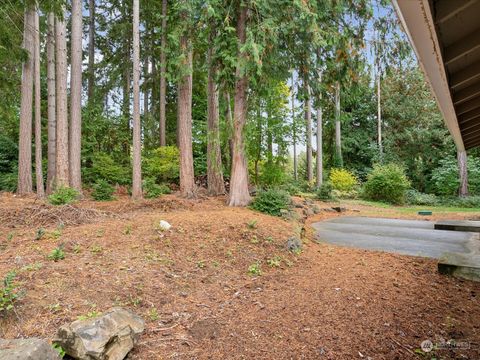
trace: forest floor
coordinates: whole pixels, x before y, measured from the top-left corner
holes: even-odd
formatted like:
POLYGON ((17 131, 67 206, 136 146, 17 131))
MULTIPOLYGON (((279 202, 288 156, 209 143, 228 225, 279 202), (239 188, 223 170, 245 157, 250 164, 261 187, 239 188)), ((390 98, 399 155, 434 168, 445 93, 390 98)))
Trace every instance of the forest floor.
MULTIPOLYGON (((180 199, 172 195, 153 200, 134 202, 124 198, 109 202, 81 201, 72 206, 54 207, 32 199, 19 199, 10 194, 0 194, 0 278, 4 277, 9 270, 16 270, 23 295, 16 303, 15 310, 0 318, 0 338, 35 336, 51 340, 59 326, 81 317, 92 317, 114 306, 126 306, 146 319, 146 330, 129 359, 335 359, 480 359, 480 284, 439 275, 435 260, 339 247, 315 242, 310 223, 337 216, 379 216, 416 219, 416 211, 355 201, 342 203, 348 209, 345 213, 322 212, 307 219, 303 251, 297 254, 286 251, 285 242, 296 231, 296 224, 247 209, 225 207, 225 198, 203 198, 193 201, 180 199), (421 342, 428 339, 436 343, 451 339, 469 344, 469 349, 438 349, 425 355, 419 351, 421 342), (63 246, 65 259, 54 262, 46 257, 58 246, 63 246), (167 220, 173 227, 168 231, 159 231, 159 220, 167 220)), ((479 213, 440 210, 426 218, 474 219, 479 213)), ((330 204, 318 203, 323 209, 330 204)))

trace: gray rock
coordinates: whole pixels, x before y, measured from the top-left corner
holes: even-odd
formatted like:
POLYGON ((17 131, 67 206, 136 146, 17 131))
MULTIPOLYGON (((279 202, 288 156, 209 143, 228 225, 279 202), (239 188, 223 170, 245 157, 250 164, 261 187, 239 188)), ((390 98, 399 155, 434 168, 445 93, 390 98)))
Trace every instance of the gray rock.
POLYGON ((287 250, 292 251, 298 251, 302 249, 302 243, 300 239, 298 237, 292 236, 287 241, 287 250))
POLYGON ((37 338, 26 338, 24 339, 18 339, 8 340, 0 339, 0 359, 5 360, 59 360, 61 359, 57 351, 53 349, 51 345, 47 341, 37 338))
POLYGON ((79 360, 123 360, 132 349, 136 343, 145 326, 144 322, 139 316, 128 310, 121 308, 113 308, 97 318, 85 320, 78 320, 73 322, 69 325, 65 325, 59 328, 54 342, 60 345, 65 351, 69 355, 79 360))
POLYGON ((346 211, 346 208, 345 207, 335 206, 337 207, 332 207, 333 210, 337 212, 341 213, 346 211))

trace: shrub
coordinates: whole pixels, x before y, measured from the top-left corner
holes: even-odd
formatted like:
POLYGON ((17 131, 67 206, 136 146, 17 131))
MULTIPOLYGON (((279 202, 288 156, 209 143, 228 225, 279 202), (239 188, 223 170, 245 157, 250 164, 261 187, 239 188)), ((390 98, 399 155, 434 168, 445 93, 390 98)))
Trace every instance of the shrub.
POLYGON ((334 189, 331 194, 332 198, 335 199, 339 198, 344 199, 356 199, 358 196, 358 191, 355 189, 349 190, 351 191, 346 191, 336 190, 334 189))
MULTIPOLYGON (((446 196, 452 196, 457 195, 460 183, 458 165, 456 158, 452 157, 448 157, 439 161, 440 166, 432 171, 432 180, 434 188, 436 194, 446 196)), ((480 195, 480 159, 469 157, 467 161, 469 194, 473 195, 480 195)))
POLYGON ((158 183, 178 180, 179 174, 179 151, 177 147, 171 146, 166 146, 155 149, 145 154, 143 160, 143 171, 146 178, 153 178, 158 183))
POLYGON ((438 204, 438 200, 436 196, 433 194, 425 194, 413 189, 409 190, 407 190, 405 196, 405 202, 410 205, 422 205, 433 206, 437 204, 438 204))
POLYGON ((160 196, 160 195, 167 194, 171 193, 171 190, 168 185, 164 184, 157 184, 155 183, 155 179, 151 178, 146 178, 143 182, 143 192, 146 198, 156 198, 160 196))
POLYGON ((113 193, 115 192, 115 188, 111 185, 105 180, 101 179, 97 180, 93 187, 92 198, 93 196, 94 200, 101 201, 105 201, 112 200, 113 198, 113 193))
POLYGON ((108 154, 100 152, 101 153, 97 153, 93 156, 91 168, 84 169, 85 174, 84 175, 86 181, 93 183, 98 179, 103 179, 111 184, 128 185, 131 181, 131 171, 130 167, 124 166, 115 162, 115 160, 108 154))
POLYGON ((9 173, 0 173, 0 191, 5 191, 14 192, 17 190, 18 176, 18 172, 16 168, 16 166, 13 171, 9 173))
POLYGON ((58 247, 54 249, 53 249, 48 256, 48 259, 53 261, 56 262, 65 258, 65 253, 62 247, 58 247))
POLYGON ((353 173, 347 170, 343 169, 332 169, 329 176, 329 180, 332 185, 333 189, 343 192, 349 192, 353 190, 357 186, 358 182, 356 178, 353 173))
POLYGON ((48 196, 48 200, 50 204, 55 205, 62 205, 71 203, 77 200, 80 194, 79 193, 76 189, 71 188, 67 187, 59 187, 59 188, 55 190, 55 192, 48 196))
POLYGON ((15 285, 14 281, 16 277, 16 273, 13 271, 8 272, 3 280, 3 285, 0 289, 0 313, 6 311, 13 309, 13 305, 14 301, 18 298, 18 294, 16 285, 15 285))
POLYGON ((275 162, 266 162, 262 168, 261 173, 259 177, 259 181, 261 185, 268 187, 274 187, 287 183, 288 177, 283 166, 278 164, 275 162))
POLYGON ((410 182, 406 176, 403 167, 393 163, 383 165, 376 164, 368 175, 366 183, 364 185, 364 194, 368 199, 376 201, 382 201, 395 204, 402 204, 405 200, 405 192, 410 186, 410 182))
POLYGON ((332 184, 328 181, 325 181, 318 189, 316 192, 316 198, 320 200, 328 201, 334 199, 333 194, 333 188, 332 184))
POLYGON ((480 196, 468 196, 466 197, 446 197, 441 200, 441 205, 446 206, 454 207, 473 208, 480 208, 480 196))
POLYGON ((281 210, 288 209, 291 202, 290 195, 286 192, 282 190, 276 189, 271 189, 259 192, 252 203, 251 208, 255 210, 275 216, 281 216, 281 210))

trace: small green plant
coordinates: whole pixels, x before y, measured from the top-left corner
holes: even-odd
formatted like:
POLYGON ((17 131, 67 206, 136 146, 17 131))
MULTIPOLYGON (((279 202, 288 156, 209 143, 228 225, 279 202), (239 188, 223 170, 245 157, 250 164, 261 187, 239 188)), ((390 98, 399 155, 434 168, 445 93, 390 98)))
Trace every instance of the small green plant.
POLYGON ((39 262, 35 262, 37 263, 34 263, 23 266, 21 270, 24 271, 35 271, 40 270, 43 266, 43 264, 39 262))
POLYGON ((197 262, 197 267, 201 269, 204 269, 206 266, 206 264, 204 260, 201 260, 197 262))
POLYGON ((66 353, 62 346, 58 344, 54 343, 52 346, 55 351, 57 351, 60 357, 60 358, 64 358, 66 354, 66 353))
POLYGON ((282 211, 280 210, 285 210, 289 208, 291 204, 291 200, 290 196, 286 191, 275 189, 270 189, 266 191, 261 191, 255 198, 251 205, 252 209, 274 216, 282 216, 282 211))
POLYGON ((256 276, 260 276, 262 273, 259 262, 252 264, 248 267, 248 271, 247 271, 249 275, 256 276))
POLYGON ((75 244, 73 248, 73 252, 76 254, 79 254, 81 251, 81 246, 79 244, 75 244))
POLYGON ((250 242, 253 244, 258 244, 260 241, 256 235, 255 235, 251 238, 250 242))
POLYGON ((15 271, 11 271, 6 274, 3 280, 3 286, 0 290, 0 313, 7 311, 12 310, 14 306, 14 302, 18 297, 18 289, 15 283, 16 273, 15 271))
POLYGON ((55 205, 62 205, 69 204, 75 201, 79 198, 79 192, 75 189, 68 187, 58 187, 55 192, 48 196, 48 200, 50 204, 55 205))
POLYGON ((247 223, 248 228, 251 229, 256 229, 257 227, 257 220, 255 219, 251 220, 247 223))
POLYGON ((101 312, 95 311, 97 310, 93 310, 87 313, 88 314, 78 316, 77 319, 80 320, 85 320, 95 318, 101 315, 101 312))
POLYGON ((115 192, 115 188, 111 185, 105 180, 99 178, 93 186, 93 190, 92 195, 93 199, 99 201, 108 201, 113 199, 113 193, 115 192))
POLYGON ((36 232, 35 236, 35 240, 37 241, 42 239, 45 234, 46 233, 44 228, 39 228, 36 232))
POLYGON ((103 251, 103 247, 101 245, 95 244, 90 248, 90 252, 94 254, 98 254, 102 252, 103 251))
POLYGON ((267 265, 269 265, 271 267, 280 267, 282 259, 280 256, 276 256, 270 259, 267 259, 267 265))
POLYGON ((143 191, 146 198, 156 198, 160 196, 160 195, 172 193, 168 185, 162 184, 156 184, 154 179, 152 178, 148 178, 143 181, 143 191))
POLYGON ((130 225, 127 225, 123 231, 123 234, 126 235, 130 235, 132 232, 132 225, 128 224, 130 225))
POLYGON ((15 232, 9 232, 7 235, 7 241, 11 241, 14 237, 15 236, 15 232))
POLYGON ((159 317, 158 310, 154 307, 149 310, 148 315, 151 321, 155 321, 159 319, 159 317))
POLYGON ((48 259, 53 261, 56 262, 65 258, 65 253, 63 249, 63 246, 59 246, 52 250, 48 256, 48 259))

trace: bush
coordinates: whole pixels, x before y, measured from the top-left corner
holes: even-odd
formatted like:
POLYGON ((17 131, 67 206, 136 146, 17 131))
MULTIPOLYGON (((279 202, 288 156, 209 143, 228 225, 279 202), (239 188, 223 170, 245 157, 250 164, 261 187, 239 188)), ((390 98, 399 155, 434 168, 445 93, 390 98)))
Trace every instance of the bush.
POLYGON ((160 195, 167 194, 171 193, 171 190, 168 185, 164 184, 157 184, 155 183, 155 179, 151 178, 146 178, 143 182, 143 192, 146 198, 156 198, 160 196, 160 195))
POLYGON ((446 197, 442 199, 441 200, 441 205, 446 206, 453 207, 474 208, 479 208, 480 210, 480 196, 468 196, 466 197, 446 197))
POLYGON ((92 163, 92 167, 85 169, 85 180, 93 184, 97 179, 102 179, 106 181, 111 184, 128 185, 131 181, 131 169, 116 163, 113 158, 109 155, 105 153, 98 153, 93 156, 92 163))
POLYGON ((173 181, 177 180, 179 176, 179 151, 177 147, 171 146, 166 146, 155 149, 145 154, 143 160, 143 171, 146 178, 153 178, 157 184, 158 183, 173 181))
POLYGON ((59 188, 55 190, 55 192, 48 196, 48 200, 50 204, 55 205, 62 205, 71 203, 77 200, 80 194, 79 193, 76 189, 71 188, 67 187, 59 187, 59 188))
POLYGON ((330 181, 325 181, 318 189, 316 192, 316 197, 317 199, 325 201, 334 200, 333 193, 333 187, 330 181))
POLYGON ((259 178, 259 183, 264 186, 269 187, 276 187, 286 183, 289 178, 286 174, 286 172, 283 166, 278 164, 274 162, 266 162, 262 168, 259 178))
POLYGON ((0 313, 6 311, 13 309, 13 305, 14 301, 18 298, 17 288, 14 282, 17 274, 13 271, 8 272, 3 280, 3 285, 0 289, 0 313))
POLYGON ((285 191, 277 189, 270 189, 268 190, 259 192, 252 203, 251 208, 255 210, 275 216, 281 216, 281 210, 288 209, 291 203, 290 195, 285 191))
POLYGON ((355 189, 354 189, 350 191, 346 191, 336 190, 334 189, 331 194, 332 198, 335 199, 339 198, 342 199, 356 199, 358 196, 358 191, 355 189))
POLYGON ((332 169, 329 176, 329 180, 332 185, 333 189, 343 192, 349 192, 355 189, 358 184, 358 182, 354 174, 347 170, 343 169, 332 169))
POLYGON ((93 189, 92 196, 94 200, 101 201, 105 201, 112 200, 114 196, 112 196, 116 189, 105 180, 101 179, 100 179, 98 180, 97 180, 93 187, 93 189))
POLYGON ((405 200, 405 195, 406 191, 410 186, 410 182, 406 176, 403 167, 393 163, 383 165, 376 164, 368 175, 366 183, 364 185, 364 194, 367 199, 378 201, 382 201, 395 204, 403 204, 405 200))
POLYGON ((14 192, 17 190, 18 176, 18 172, 16 168, 10 173, 0 173, 0 191, 5 191, 14 192))
MULTIPOLYGON (((450 196, 457 196, 460 183, 458 165, 456 158, 452 157, 448 157, 439 161, 440 166, 432 171, 432 179, 434 190, 437 195, 450 196)), ((469 193, 472 195, 480 195, 480 159, 471 156, 467 158, 468 180, 469 193)))
POLYGON ((422 205, 433 206, 438 204, 438 200, 436 196, 433 194, 425 194, 413 189, 406 191, 405 198, 405 202, 410 205, 422 205))

